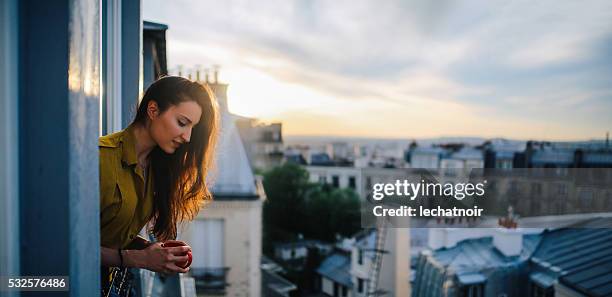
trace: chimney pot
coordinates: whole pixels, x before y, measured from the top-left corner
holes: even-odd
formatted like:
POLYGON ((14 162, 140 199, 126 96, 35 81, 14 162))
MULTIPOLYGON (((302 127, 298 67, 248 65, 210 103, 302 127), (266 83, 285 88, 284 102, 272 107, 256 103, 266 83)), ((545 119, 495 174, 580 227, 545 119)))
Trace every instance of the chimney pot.
POLYGON ((214 83, 217 84, 218 84, 218 75, 220 66, 218 65, 213 65, 214 77, 214 83))

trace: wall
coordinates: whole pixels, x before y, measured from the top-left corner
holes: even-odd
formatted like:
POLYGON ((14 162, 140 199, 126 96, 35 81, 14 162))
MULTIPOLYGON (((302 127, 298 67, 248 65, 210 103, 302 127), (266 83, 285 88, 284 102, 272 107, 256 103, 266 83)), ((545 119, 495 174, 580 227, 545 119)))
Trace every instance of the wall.
MULTIPOLYGON (((17 15, 18 4, 16 0, 1 0, 0 5, 0 165, 0 214, 0 238, 4 239, 0 241, 0 275, 20 275, 19 270, 19 196, 18 187, 19 183, 18 118, 18 49, 18 18, 13 17, 17 15)), ((5 292, 0 292, 1 296, 15 296, 5 292)))
MULTIPOLYGON (((261 276, 260 268, 262 227, 261 223, 262 205, 260 200, 248 201, 244 200, 228 201, 219 200, 211 203, 197 215, 200 219, 223 219, 225 225, 224 260, 225 266, 230 268, 227 275, 227 281, 230 285, 226 289, 224 296, 260 296, 261 276)), ((180 238, 188 242, 192 236, 196 236, 196 231, 187 224, 180 238)))
POLYGON ((21 275, 65 275, 70 277, 70 296, 95 296, 99 288, 99 202, 98 147, 100 90, 100 2, 93 0, 77 1, 20 1, 18 14, 20 26, 19 61, 19 200, 21 264, 21 275))
POLYGON ((333 291, 334 286, 334 282, 331 280, 325 277, 320 278, 322 279, 321 287, 322 291, 323 292, 331 296, 333 296, 334 289, 333 291))

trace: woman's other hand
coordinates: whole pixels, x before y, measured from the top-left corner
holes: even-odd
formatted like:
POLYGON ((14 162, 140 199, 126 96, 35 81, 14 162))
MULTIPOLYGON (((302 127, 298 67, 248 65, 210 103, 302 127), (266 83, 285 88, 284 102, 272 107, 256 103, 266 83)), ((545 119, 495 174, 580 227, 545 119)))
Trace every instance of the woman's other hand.
POLYGON ((152 271, 170 274, 171 273, 185 273, 189 271, 189 267, 183 268, 177 266, 177 262, 184 262, 188 260, 186 253, 191 251, 191 247, 187 245, 172 247, 163 247, 163 243, 157 242, 152 244, 142 251, 142 260, 143 262, 141 267, 152 271))

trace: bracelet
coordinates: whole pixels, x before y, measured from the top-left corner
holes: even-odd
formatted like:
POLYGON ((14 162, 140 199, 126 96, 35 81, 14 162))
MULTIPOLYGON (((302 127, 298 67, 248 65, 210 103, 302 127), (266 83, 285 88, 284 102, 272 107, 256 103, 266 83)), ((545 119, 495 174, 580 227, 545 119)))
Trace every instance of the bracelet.
POLYGON ((123 268, 123 258, 121 250, 122 251, 121 249, 118 249, 119 256, 120 260, 120 264, 119 267, 122 268, 123 268))

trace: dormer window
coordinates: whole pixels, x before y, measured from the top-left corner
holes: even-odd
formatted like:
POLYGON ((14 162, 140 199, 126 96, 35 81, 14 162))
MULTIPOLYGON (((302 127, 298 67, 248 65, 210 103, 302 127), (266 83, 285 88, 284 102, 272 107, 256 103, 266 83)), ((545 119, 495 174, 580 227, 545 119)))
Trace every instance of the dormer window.
POLYGON ((484 293, 486 282, 485 276, 480 273, 469 273, 465 274, 461 274, 457 276, 458 286, 458 297, 485 297, 484 293))
POLYGON ((359 265, 363 265, 363 251, 364 250, 360 249, 358 251, 358 263, 359 265))

